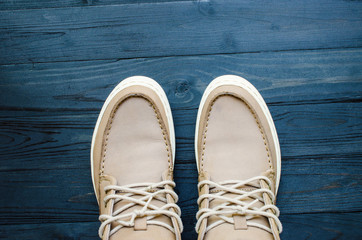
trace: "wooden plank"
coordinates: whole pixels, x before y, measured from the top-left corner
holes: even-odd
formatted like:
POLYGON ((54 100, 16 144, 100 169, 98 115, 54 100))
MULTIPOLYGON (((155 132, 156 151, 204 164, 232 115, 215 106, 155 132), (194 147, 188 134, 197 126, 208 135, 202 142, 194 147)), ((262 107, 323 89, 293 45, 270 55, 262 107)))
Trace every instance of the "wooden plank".
POLYGON ((355 213, 327 214, 311 214, 289 215, 285 215, 281 217, 283 224, 284 230, 281 236, 283 240, 284 239, 361 239, 362 235, 360 228, 362 224, 362 214, 359 212, 355 213))
POLYGON ((88 240, 99 240, 98 233, 99 222, 93 221, 95 222, 77 222, 69 223, 47 224, 38 224, 16 225, 0 225, 0 238, 3 239, 65 239, 88 240))
POLYGON ((0 101, 2 109, 17 110, 48 111, 63 111, 67 110, 80 112, 92 110, 99 111, 105 99, 115 86, 124 78, 135 75, 144 75, 155 79, 162 85, 166 92, 173 109, 184 109, 197 108, 204 89, 213 78, 225 74, 234 74, 242 76, 250 81, 259 89, 271 108, 275 106, 292 107, 305 104, 348 103, 358 102, 361 97, 359 86, 362 78, 362 49, 355 49, 258 53, 207 56, 172 57, 158 58, 146 58, 123 60, 92 61, 4 65, 0 66, 0 86, 1 90, 0 101))
POLYGON ((116 59, 161 56, 190 55, 246 52, 299 50, 304 49, 353 48, 362 46, 362 2, 355 1, 324 0, 320 1, 310 0, 305 1, 287 0, 272 2, 264 0, 248 1, 215 1, 179 2, 101 6, 91 7, 42 9, 11 11, 0 11, 0 64, 71 61, 75 60, 116 59))
POLYGON ((0 0, 0 10, 10 10, 33 9, 55 8, 66 7, 76 7, 95 6, 110 5, 129 4, 152 3, 169 2, 193 1, 191 0, 64 0, 60 1, 56 0, 34 0, 30 1, 26 0, 0 0))
MULTIPOLYGON (((344 213, 332 214, 329 213, 317 214, 286 215, 280 216, 283 223, 284 230, 281 236, 284 239, 291 239, 295 240, 304 239, 360 239, 362 235, 360 230, 362 215, 359 211, 358 213, 344 213)), ((0 239, 73 239, 86 240, 91 239, 98 240, 97 231, 100 224, 97 220, 92 222, 85 222, 38 224, 14 225, 0 225, 0 239)), ((195 220, 183 218, 184 224, 187 226, 182 235, 182 239, 196 239, 197 237, 193 225, 195 220)))

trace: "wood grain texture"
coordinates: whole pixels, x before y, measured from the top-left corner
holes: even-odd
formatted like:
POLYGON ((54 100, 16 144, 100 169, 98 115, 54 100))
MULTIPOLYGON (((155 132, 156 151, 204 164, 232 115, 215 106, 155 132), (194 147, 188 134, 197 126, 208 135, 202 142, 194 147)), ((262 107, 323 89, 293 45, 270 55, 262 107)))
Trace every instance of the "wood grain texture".
POLYGON ((13 239, 29 236, 29 239, 39 238, 60 239, 97 239, 98 209, 91 183, 89 159, 89 152, 92 131, 101 107, 108 94, 120 80, 133 75, 146 75, 155 79, 163 86, 169 98, 174 118, 177 141, 175 176, 185 228, 183 239, 196 239, 194 230, 197 193, 197 174, 193 146, 193 138, 197 108, 204 89, 213 78, 225 74, 237 74, 251 81, 261 92, 269 106, 277 127, 283 155, 282 179, 278 197, 278 205, 281 210, 285 239, 358 239, 361 235, 356 229, 362 226, 360 219, 362 190, 361 174, 362 112, 361 94, 362 84, 362 49, 278 52, 200 56, 152 58, 135 59, 7 65, 0 65, 0 191, 7 194, 5 198, 0 198, 0 237, 8 235, 11 230, 20 227, 13 239))
POLYGON ((357 1, 323 0, 319 1, 311 0, 304 1, 294 0, 287 0, 272 2, 264 0, 254 1, 210 1, 133 4, 72 8, 41 9, 12 11, 0 11, 0 64, 71 61, 78 60, 117 59, 162 56, 190 55, 274 51, 341 48, 354 48, 362 46, 362 3, 357 1))
POLYGON ((0 0, 0 10, 11 10, 34 9, 54 8, 67 7, 76 7, 95 6, 110 5, 129 4, 152 3, 159 2, 157 3, 166 2, 172 2, 193 1, 191 0, 156 0, 158 1, 152 0, 60 0, 62 1, 56 0, 31 0, 33 1, 25 0, 0 0))

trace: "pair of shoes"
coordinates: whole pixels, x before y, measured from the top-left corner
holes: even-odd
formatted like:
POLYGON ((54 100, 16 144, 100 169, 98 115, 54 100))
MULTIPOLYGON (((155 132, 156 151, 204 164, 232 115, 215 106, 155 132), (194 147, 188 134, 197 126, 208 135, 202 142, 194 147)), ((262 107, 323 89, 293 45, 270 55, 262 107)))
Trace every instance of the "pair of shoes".
MULTIPOLYGON (((279 143, 273 120, 263 99, 254 86, 240 76, 226 75, 215 79, 208 86, 201 100, 197 118, 195 136, 195 152, 199 177, 198 189, 199 193, 196 230, 200 240, 227 239, 279 239, 279 233, 283 230, 278 218, 279 210, 275 205, 276 195, 280 179, 281 161, 279 143)), ((146 77, 136 76, 124 80, 111 92, 104 105, 97 121, 92 140, 91 155, 92 178, 95 193, 99 204, 101 225, 99 229, 99 238, 112 240, 163 239, 168 240, 181 238, 183 227, 181 219, 181 211, 177 204, 178 197, 174 190, 173 172, 175 159, 175 136, 171 109, 164 91, 154 80, 146 77)))

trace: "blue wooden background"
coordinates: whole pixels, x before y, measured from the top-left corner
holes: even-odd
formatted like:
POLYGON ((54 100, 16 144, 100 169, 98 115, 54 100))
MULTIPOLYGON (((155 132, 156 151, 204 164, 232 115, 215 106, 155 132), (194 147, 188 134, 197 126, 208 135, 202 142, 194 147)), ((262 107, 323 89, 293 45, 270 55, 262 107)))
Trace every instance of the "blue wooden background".
POLYGON ((197 206, 197 174, 193 146, 194 131, 197 108, 204 89, 213 78, 225 74, 240 75, 252 82, 261 92, 270 108, 279 134, 282 152, 282 178, 277 204, 281 211, 281 219, 284 226, 283 239, 362 239, 362 95, 362 2, 337 0, 249 0, 222 1, 218 0, 183 1, 165 0, 0 0, 0 239, 98 239, 98 208, 91 184, 89 156, 92 131, 101 107, 108 94, 120 80, 133 75, 145 75, 155 79, 163 86, 169 98, 174 115, 177 143, 175 179, 185 228, 182 239, 197 239, 194 229, 197 206))

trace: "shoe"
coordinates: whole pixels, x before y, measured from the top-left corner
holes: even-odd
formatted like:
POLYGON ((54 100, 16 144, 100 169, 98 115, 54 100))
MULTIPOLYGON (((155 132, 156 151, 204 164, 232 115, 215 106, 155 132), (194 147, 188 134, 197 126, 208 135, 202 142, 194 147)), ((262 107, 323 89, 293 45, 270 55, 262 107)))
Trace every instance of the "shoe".
POLYGON ((162 239, 166 240, 175 239, 181 239, 182 225, 180 216, 181 210, 176 204, 178 198, 173 189, 175 185, 173 178, 173 174, 175 150, 175 137, 171 110, 165 93, 158 83, 147 77, 136 76, 125 79, 111 92, 103 106, 97 121, 92 139, 91 154, 92 179, 95 193, 99 205, 101 225, 99 229, 100 238, 113 240, 162 239))
POLYGON ((198 112, 195 136, 195 149, 199 178, 198 188, 199 192, 197 220, 196 228, 199 240, 216 240, 225 239, 232 240, 279 239, 279 234, 282 230, 282 226, 278 218, 279 211, 275 204, 275 199, 280 179, 281 159, 279 143, 275 127, 269 111, 263 99, 255 87, 241 77, 230 75, 226 75, 217 78, 210 83, 203 95, 198 112))

